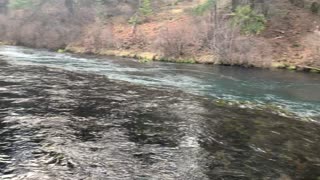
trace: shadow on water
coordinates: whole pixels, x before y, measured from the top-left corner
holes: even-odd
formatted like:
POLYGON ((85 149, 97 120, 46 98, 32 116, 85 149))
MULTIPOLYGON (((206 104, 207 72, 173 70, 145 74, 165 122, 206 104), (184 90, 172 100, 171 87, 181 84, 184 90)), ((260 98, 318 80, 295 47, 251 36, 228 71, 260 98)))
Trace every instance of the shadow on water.
POLYGON ((124 123, 123 125, 128 131, 129 140, 134 142, 142 146, 145 144, 155 144, 168 147, 176 147, 179 145, 179 141, 182 135, 177 126, 179 119, 177 118, 166 115, 165 119, 158 116, 162 114, 150 113, 148 114, 141 114, 136 117, 132 121, 124 123))
POLYGON ((75 179, 211 179, 215 180, 252 179, 316 179, 320 177, 320 157, 318 153, 320 144, 320 128, 319 124, 281 116, 266 111, 218 105, 207 98, 185 93, 181 91, 134 85, 126 82, 112 81, 103 76, 83 73, 77 73, 51 68, 2 64, 0 68, 0 138, 0 179, 26 180, 41 179, 75 179))
POLYGON ((208 164, 207 174, 213 179, 259 179, 263 177, 273 179, 289 177, 293 179, 316 179, 320 177, 320 168, 318 152, 320 148, 320 144, 319 127, 314 124, 282 117, 264 112, 233 109, 227 110, 223 109, 224 114, 216 115, 207 118, 204 122, 202 134, 199 142, 204 149, 208 152, 205 159, 211 159, 208 164), (217 123, 212 123, 212 119, 219 119, 217 123))

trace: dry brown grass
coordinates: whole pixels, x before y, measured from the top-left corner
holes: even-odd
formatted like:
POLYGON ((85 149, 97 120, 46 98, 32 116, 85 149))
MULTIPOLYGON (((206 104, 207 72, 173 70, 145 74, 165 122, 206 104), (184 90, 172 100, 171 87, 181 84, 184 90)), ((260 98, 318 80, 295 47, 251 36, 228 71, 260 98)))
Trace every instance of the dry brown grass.
POLYGON ((233 65, 252 66, 263 67, 267 67, 271 64, 272 58, 272 49, 271 45, 262 38, 254 36, 249 36, 241 35, 239 29, 231 25, 229 16, 219 16, 216 23, 211 23, 210 18, 194 21, 197 23, 192 26, 198 27, 198 33, 197 37, 202 41, 201 49, 203 53, 209 51, 214 55, 215 59, 215 63, 233 65))
POLYGON ((303 41, 304 45, 304 46, 308 47, 308 49, 304 51, 304 57, 301 63, 299 64, 304 64, 310 66, 320 67, 320 30, 315 30, 315 31, 307 35, 306 36, 303 41))

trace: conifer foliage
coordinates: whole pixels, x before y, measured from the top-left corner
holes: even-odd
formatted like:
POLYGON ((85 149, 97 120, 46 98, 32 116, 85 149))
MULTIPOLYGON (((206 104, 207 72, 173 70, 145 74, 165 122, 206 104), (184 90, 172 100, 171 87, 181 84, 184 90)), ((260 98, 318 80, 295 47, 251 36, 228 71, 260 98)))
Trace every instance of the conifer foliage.
POLYGON ((151 15, 153 12, 151 4, 151 0, 142 0, 142 3, 140 9, 139 9, 142 15, 147 16, 151 15))

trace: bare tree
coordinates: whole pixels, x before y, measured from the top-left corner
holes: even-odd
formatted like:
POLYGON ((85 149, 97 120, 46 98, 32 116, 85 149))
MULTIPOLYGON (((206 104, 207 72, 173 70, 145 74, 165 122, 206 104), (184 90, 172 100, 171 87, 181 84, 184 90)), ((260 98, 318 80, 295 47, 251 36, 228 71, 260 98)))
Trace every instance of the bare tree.
POLYGON ((7 13, 8 1, 9 0, 0 0, 0 14, 6 14, 7 13))

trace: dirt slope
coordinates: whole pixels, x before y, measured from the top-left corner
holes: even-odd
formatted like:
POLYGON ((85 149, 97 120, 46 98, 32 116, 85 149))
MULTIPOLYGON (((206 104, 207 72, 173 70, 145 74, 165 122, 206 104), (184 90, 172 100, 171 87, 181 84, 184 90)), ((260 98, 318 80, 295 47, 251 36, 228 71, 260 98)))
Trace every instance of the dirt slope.
POLYGON ((319 50, 317 50, 320 46, 320 34, 319 30, 320 22, 320 17, 312 13, 309 9, 296 6, 287 1, 274 0, 273 5, 277 9, 271 13, 274 13, 269 21, 268 26, 266 30, 262 35, 273 47, 274 59, 276 61, 298 65, 311 65, 320 67, 320 54, 319 50))

